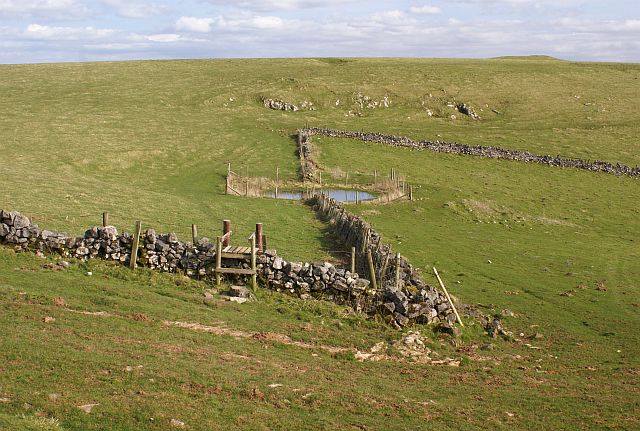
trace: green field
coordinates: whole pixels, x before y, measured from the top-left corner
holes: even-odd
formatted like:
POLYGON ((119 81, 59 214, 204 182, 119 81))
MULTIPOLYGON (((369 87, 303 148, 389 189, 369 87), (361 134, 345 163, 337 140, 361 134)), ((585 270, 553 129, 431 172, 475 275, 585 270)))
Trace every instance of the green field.
MULTIPOLYGON (((457 341, 419 326, 439 355, 463 359, 460 367, 426 365, 406 361, 356 362, 352 353, 402 336, 379 321, 368 321, 329 304, 294 300, 274 293, 258 292, 259 301, 241 306, 218 300, 203 302, 202 284, 171 276, 131 271, 100 263, 75 263, 61 273, 44 268, 42 259, 0 251, 0 430, 169 429, 171 418, 183 421, 188 429, 634 429, 640 427, 640 244, 640 184, 637 179, 513 162, 412 151, 347 140, 314 137, 319 161, 327 178, 368 181, 374 169, 385 173, 393 166, 413 184, 417 201, 380 205, 350 205, 433 282, 428 269, 437 265, 454 296, 491 314, 510 308, 517 316, 503 319, 515 340, 492 340, 471 324, 457 341), (228 328, 218 334, 165 326, 165 319, 228 328), (280 342, 285 335, 293 340, 347 349, 335 352, 280 342), (267 331, 280 337, 231 337, 233 330, 248 334, 267 331), (88 415, 76 406, 98 403, 88 415), (104 316, 77 313, 82 310, 109 313, 104 316), (66 306, 55 306, 57 296, 64 298, 66 306), (491 351, 478 348, 491 342, 491 351)), ((22 211, 46 228, 77 234, 100 221, 101 211, 109 211, 112 224, 132 230, 134 221, 189 239, 191 222, 198 224, 201 235, 217 236, 223 218, 233 219, 235 232, 246 238, 255 222, 263 222, 270 246, 289 260, 325 259, 334 247, 325 237, 325 228, 308 208, 298 203, 223 195, 227 161, 237 173, 255 176, 297 178, 298 161, 292 133, 303 125, 392 133, 411 137, 515 148, 541 153, 640 165, 640 65, 575 63, 543 58, 529 59, 506 58, 491 60, 326 59, 178 61, 0 66, 0 208, 22 211), (312 101, 316 110, 284 113, 263 108, 263 96, 297 103, 312 101), (388 95, 390 108, 362 109, 354 103, 358 93, 379 100, 388 95), (455 101, 471 104, 483 119, 474 122, 446 105, 455 101)))

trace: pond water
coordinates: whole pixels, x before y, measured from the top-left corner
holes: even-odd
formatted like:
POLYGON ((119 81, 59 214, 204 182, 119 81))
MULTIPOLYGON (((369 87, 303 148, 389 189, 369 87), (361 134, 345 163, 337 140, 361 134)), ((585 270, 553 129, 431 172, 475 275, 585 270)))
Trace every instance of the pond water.
MULTIPOLYGON (((316 193, 324 194, 340 202, 356 202, 356 190, 330 189, 322 189, 316 193)), ((309 197, 305 191, 300 190, 296 191, 286 190, 278 190, 278 196, 275 195, 275 191, 269 191, 264 195, 267 197, 290 200, 301 200, 309 197)), ((365 201, 374 199, 377 197, 371 193, 363 191, 357 191, 357 196, 359 201, 365 201)))

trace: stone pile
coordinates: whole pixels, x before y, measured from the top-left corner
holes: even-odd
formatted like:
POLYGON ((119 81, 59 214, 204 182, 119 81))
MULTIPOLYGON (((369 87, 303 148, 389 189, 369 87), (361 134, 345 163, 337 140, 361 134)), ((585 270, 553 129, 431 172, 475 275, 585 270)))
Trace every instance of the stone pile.
POLYGON ((334 199, 318 194, 306 202, 314 208, 320 218, 328 221, 335 235, 348 247, 356 247, 358 266, 355 268, 363 273, 369 273, 367 262, 368 251, 371 255, 378 287, 372 304, 378 313, 391 315, 398 325, 404 326, 411 322, 428 323, 440 321, 454 323, 456 318, 445 296, 423 281, 419 273, 404 257, 400 258, 399 265, 390 245, 383 243, 380 235, 363 219, 350 213, 334 199))
POLYGON ((301 131, 309 135, 322 135, 331 137, 356 139, 368 142, 379 143, 399 147, 404 147, 419 150, 428 150, 436 152, 467 155, 532 163, 537 163, 556 167, 581 169, 595 172, 599 172, 636 177, 640 177, 640 167, 633 168, 628 166, 599 160, 591 161, 579 159, 563 158, 559 156, 537 155, 526 151, 489 146, 473 146, 464 144, 443 142, 438 140, 434 141, 415 141, 409 138, 378 133, 349 131, 336 130, 323 128, 306 128, 301 131))
POLYGON ((268 99, 263 99, 264 107, 269 109, 276 110, 296 112, 299 111, 299 107, 297 105, 290 103, 277 99, 268 99))

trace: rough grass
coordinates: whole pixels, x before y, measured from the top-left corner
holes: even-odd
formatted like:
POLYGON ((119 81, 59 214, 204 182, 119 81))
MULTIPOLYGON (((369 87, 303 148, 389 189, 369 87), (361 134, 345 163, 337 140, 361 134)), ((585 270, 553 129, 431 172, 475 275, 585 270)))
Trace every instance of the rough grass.
MULTIPOLYGON (((542 166, 397 149, 377 145, 319 137, 314 139, 322 168, 364 182, 375 168, 384 173, 394 166, 415 186, 416 201, 376 206, 352 206, 426 274, 435 263, 454 295, 465 302, 480 304, 488 314, 510 308, 518 317, 504 319, 519 341, 497 341, 492 351, 477 350, 486 341, 477 328, 469 327, 457 349, 424 328, 435 351, 464 358, 460 369, 405 363, 358 363, 348 354, 305 349, 268 340, 240 339, 163 326, 162 320, 194 322, 248 332, 272 332, 315 344, 362 349, 399 336, 382 323, 347 315, 338 307, 259 292, 260 301, 246 306, 202 301, 200 284, 175 277, 93 263, 58 273, 43 269, 41 259, 0 250, 0 401, 0 429, 167 429, 172 418, 184 421, 190 429, 419 429, 430 426, 448 429, 637 429, 640 330, 638 180, 542 166), (75 313, 65 309, 110 313, 111 317, 75 313), (99 403, 89 415, 76 406, 99 403), (54 306, 55 297, 64 297, 67 307, 54 306)), ((227 160, 236 172, 273 177, 278 166, 284 179, 297 175, 296 148, 289 135, 304 124, 525 149, 532 152, 639 164, 640 107, 637 92, 640 65, 559 62, 546 59, 444 60, 404 60, 302 59, 146 62, 12 66, 0 66, 0 208, 21 210, 44 226, 79 233, 108 210, 115 225, 130 227, 137 218, 161 230, 174 230, 187 239, 191 223, 198 224, 201 235, 216 236, 221 218, 232 218, 239 239, 248 236, 255 222, 264 222, 270 244, 287 258, 321 259, 332 246, 323 236, 323 226, 300 204, 222 195, 227 160), (318 110, 290 114, 263 109, 260 97, 281 98, 290 102, 313 101, 318 110), (349 115, 357 93, 392 100, 391 109, 362 110, 362 116, 349 115), (482 121, 471 121, 445 105, 454 99, 482 109, 482 121)))

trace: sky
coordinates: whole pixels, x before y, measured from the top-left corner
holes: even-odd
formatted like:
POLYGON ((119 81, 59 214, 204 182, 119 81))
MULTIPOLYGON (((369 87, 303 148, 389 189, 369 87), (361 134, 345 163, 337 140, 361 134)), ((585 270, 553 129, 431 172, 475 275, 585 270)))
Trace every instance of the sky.
POLYGON ((640 63, 640 0, 433 0, 427 1, 331 0, 98 0, 0 0, 0 64, 24 63, 193 58, 280 57, 403 57, 488 58, 507 55, 549 55, 567 60, 632 62, 640 63))

